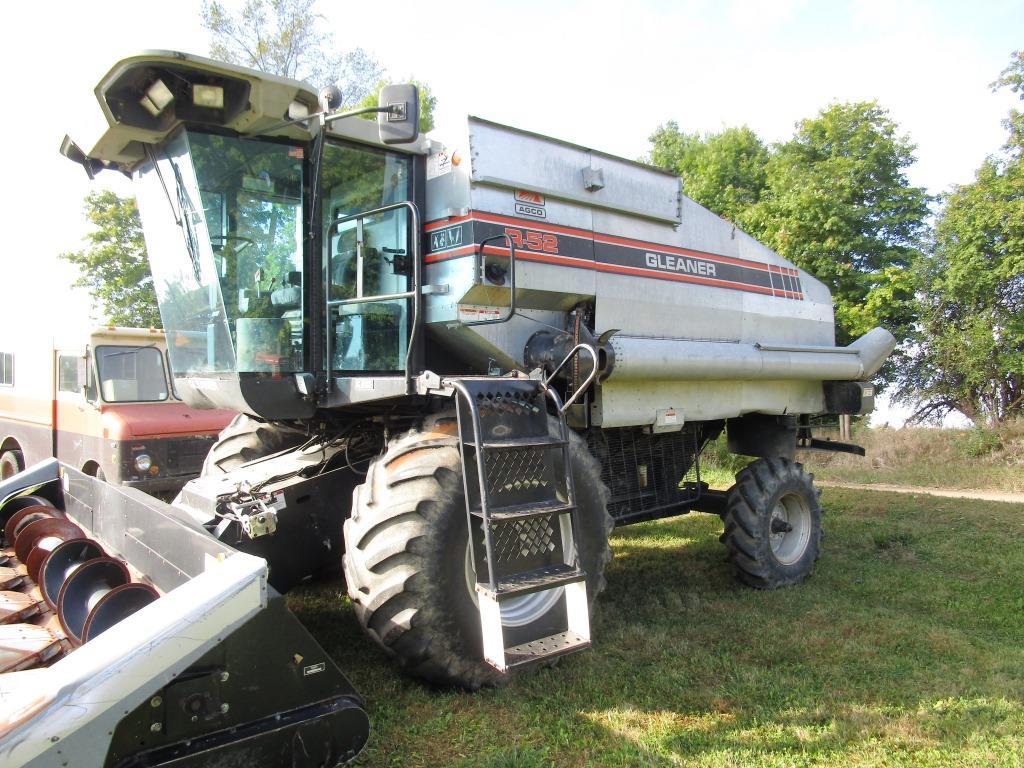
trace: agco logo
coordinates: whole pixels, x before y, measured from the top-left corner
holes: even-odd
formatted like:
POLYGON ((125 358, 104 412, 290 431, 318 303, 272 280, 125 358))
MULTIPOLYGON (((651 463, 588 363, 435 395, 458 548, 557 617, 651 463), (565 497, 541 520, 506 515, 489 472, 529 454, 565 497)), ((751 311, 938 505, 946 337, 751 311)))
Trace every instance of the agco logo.
POLYGON ((537 218, 546 218, 545 201, 545 197, 539 193, 523 190, 514 190, 515 208, 516 213, 537 218))

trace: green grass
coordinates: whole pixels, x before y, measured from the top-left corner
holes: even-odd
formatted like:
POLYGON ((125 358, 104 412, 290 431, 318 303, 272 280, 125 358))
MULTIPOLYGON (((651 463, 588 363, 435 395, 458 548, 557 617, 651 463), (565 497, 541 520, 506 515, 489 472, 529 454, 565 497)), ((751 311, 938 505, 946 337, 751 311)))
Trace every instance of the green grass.
MULTIPOLYGON (((836 453, 802 452, 798 457, 818 479, 826 482, 903 485, 936 488, 993 491, 1008 493, 1024 493, 1024 420, 1003 425, 999 428, 943 429, 912 427, 900 429, 855 429, 853 441, 866 449, 867 457, 836 453)), ((721 449, 718 445, 709 455, 713 462, 720 456, 721 449)))
POLYGON ((508 688, 471 694, 429 688, 406 678, 359 631, 341 581, 312 585, 290 595, 290 605, 337 661, 366 699, 374 732, 358 764, 377 766, 814 766, 1024 766, 1024 506, 836 490, 825 491, 825 546, 815 575, 802 587, 767 593, 748 589, 735 582, 718 541, 719 519, 702 515, 623 528, 612 540, 616 556, 608 570, 608 589, 597 606, 593 650, 568 657, 556 668, 517 677, 508 688))
POLYGON ((996 466, 964 461, 956 461, 945 464, 933 463, 912 464, 881 468, 872 465, 869 458, 861 459, 859 465, 849 460, 842 464, 821 463, 821 456, 810 454, 798 457, 817 480, 827 483, 887 484, 929 488, 1024 493, 1024 468, 1017 466, 996 466))

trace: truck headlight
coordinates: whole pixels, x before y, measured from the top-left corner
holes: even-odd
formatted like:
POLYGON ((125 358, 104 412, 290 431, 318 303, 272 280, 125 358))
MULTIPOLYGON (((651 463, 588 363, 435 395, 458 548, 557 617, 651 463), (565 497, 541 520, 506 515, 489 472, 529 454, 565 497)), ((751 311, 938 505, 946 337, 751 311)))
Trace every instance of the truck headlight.
POLYGON ((141 472, 147 472, 152 465, 152 458, 147 454, 138 454, 134 459, 134 465, 137 470, 141 472))

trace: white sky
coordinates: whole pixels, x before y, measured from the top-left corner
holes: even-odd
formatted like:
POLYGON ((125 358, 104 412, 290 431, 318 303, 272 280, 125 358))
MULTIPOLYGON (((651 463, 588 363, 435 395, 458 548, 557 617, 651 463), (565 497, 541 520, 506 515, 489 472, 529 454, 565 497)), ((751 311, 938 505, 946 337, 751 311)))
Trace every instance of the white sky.
MULTIPOLYGON (((438 99, 438 135, 471 113, 633 158, 648 151, 647 138, 658 124, 673 118, 686 131, 706 131, 746 123, 769 142, 788 139, 795 123, 833 101, 877 99, 919 146, 910 179, 936 193, 969 179, 986 155, 997 150, 1005 137, 1000 122, 1013 102, 1009 93, 992 94, 988 86, 1008 62, 1011 51, 1024 45, 1024 0, 842 0, 722 0, 546 2, 345 2, 321 0, 339 47, 362 46, 378 56, 396 80, 410 75, 429 83, 438 99)), ((6 103, 0 134, 6 153, 4 278, 0 292, 4 318, 22 318, 32 326, 85 321, 89 301, 67 288, 75 275, 55 254, 79 247, 86 227, 81 211, 83 197, 101 184, 127 194, 131 187, 110 173, 90 184, 83 171, 56 153, 62 136, 99 117, 91 89, 119 56, 152 47, 206 54, 209 38, 200 25, 199 0, 93 0, 87 3, 7 4, 0 25, 0 67, 6 103)), ((0 338, 15 325, 5 319, 0 338)))

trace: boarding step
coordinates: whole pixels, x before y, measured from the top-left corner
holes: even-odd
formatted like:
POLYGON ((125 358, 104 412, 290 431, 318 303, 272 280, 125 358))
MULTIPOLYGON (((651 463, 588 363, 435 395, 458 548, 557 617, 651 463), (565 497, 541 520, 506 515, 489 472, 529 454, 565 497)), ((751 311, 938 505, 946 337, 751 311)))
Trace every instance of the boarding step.
POLYGON ((577 524, 568 430, 557 391, 545 381, 509 378, 469 378, 448 380, 456 391, 461 453, 470 529, 483 535, 474 539, 473 554, 485 660, 500 672, 588 647, 590 634, 585 572, 581 568, 576 538, 577 524))
MULTIPOLYGON (((478 585, 479 606, 482 622, 484 660, 503 673, 529 663, 542 661, 589 647, 590 643, 590 631, 585 578, 582 572, 576 571, 570 579, 560 585, 563 591, 559 599, 564 608, 565 623, 562 631, 523 641, 521 635, 517 644, 509 646, 505 644, 505 634, 501 619, 502 603, 513 597, 520 597, 525 593, 496 595, 478 585)), ((541 590, 552 590, 556 585, 553 580, 545 583, 541 590)))
POLYGON ((505 662, 508 669, 520 667, 530 664, 548 660, 592 646, 590 640, 572 631, 565 631, 546 637, 516 645, 505 649, 505 662))
MULTIPOLYGON (((560 515, 575 511, 575 505, 567 504, 557 500, 552 500, 545 502, 528 503, 517 505, 511 505, 495 508, 490 508, 486 517, 494 522, 506 522, 514 520, 521 520, 548 515, 560 515)), ((470 514, 479 518, 484 518, 485 516, 482 510, 478 508, 470 509, 470 514)))
POLYGON ((497 590, 492 591, 486 584, 477 584, 478 591, 500 602, 516 597, 584 581, 587 575, 581 570, 568 564, 557 564, 503 577, 498 581, 497 590))

